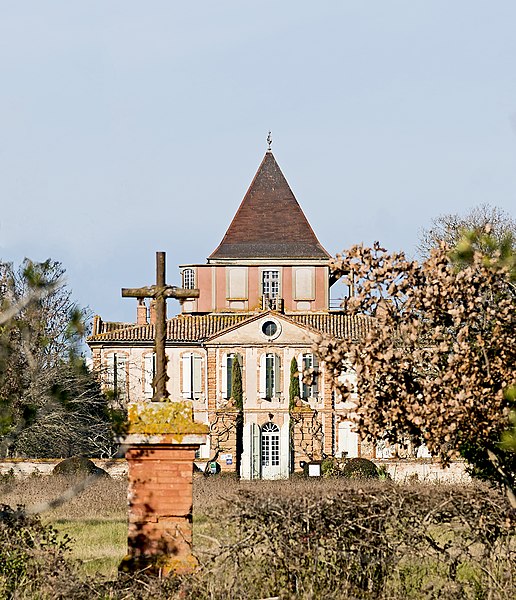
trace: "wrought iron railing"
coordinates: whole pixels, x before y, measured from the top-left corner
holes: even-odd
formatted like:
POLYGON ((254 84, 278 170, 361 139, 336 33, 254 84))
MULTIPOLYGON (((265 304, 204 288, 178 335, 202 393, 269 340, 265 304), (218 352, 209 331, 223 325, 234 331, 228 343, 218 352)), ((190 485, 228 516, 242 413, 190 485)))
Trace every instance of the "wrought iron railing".
POLYGON ((283 312, 284 306, 284 299, 277 297, 270 297, 267 295, 262 295, 262 299, 261 306, 262 310, 274 310, 279 312, 283 312))

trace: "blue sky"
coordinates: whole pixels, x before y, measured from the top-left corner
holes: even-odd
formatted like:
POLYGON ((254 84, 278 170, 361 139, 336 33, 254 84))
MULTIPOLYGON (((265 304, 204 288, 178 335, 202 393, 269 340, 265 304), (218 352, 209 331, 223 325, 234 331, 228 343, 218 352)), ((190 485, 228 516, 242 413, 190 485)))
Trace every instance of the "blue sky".
POLYGON ((442 213, 465 212, 484 201, 514 214, 516 185, 516 9, 515 0, 346 0, 307 2, 301 0, 192 2, 113 0, 0 0, 0 259, 19 262, 25 255, 35 260, 58 259, 64 264, 76 301, 110 320, 134 320, 135 301, 120 298, 120 289, 153 282, 155 250, 167 251, 169 283, 179 284, 177 264, 204 261, 220 241, 264 154, 268 129, 273 130, 273 152, 321 242, 332 254, 360 241, 370 244, 376 239, 391 250, 403 249, 413 257, 421 228, 442 213))

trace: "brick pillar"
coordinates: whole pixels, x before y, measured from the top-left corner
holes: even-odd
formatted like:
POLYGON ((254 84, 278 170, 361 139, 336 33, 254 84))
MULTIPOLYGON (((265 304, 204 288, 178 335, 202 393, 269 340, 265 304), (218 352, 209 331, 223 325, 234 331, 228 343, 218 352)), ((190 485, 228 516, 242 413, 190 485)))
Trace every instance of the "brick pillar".
POLYGON ((334 446, 334 423, 335 413, 334 404, 332 400, 333 384, 333 379, 325 368, 322 375, 323 379, 324 418, 324 453, 329 456, 334 456, 336 449, 334 446))
POLYGON ((192 554, 192 499, 193 465, 196 450, 206 441, 207 427, 193 421, 190 403, 184 401, 129 405, 129 432, 125 439, 129 483, 128 494, 129 515, 128 552, 119 569, 126 571, 134 571, 146 568, 151 572, 167 575, 171 572, 184 573, 194 569, 196 562, 192 554))

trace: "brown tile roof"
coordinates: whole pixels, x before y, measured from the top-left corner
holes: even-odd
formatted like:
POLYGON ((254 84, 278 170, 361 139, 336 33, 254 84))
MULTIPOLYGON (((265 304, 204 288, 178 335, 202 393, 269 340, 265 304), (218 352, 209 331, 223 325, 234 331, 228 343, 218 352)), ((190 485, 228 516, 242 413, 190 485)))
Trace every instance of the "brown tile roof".
POLYGON ((304 325, 323 334, 342 339, 357 339, 365 336, 367 332, 371 329, 372 321, 370 317, 364 316, 352 316, 340 313, 331 313, 321 314, 315 313, 313 314, 299 314, 289 315, 290 319, 300 325, 304 325))
MULTIPOLYGON (((208 315, 178 316, 167 320, 167 341, 176 342, 185 342, 200 341, 250 318, 245 314, 234 314, 229 315, 208 315)), ((155 333, 155 325, 147 324, 139 325, 115 324, 107 322, 103 322, 98 319, 96 329, 88 339, 88 342, 119 341, 136 342, 153 340, 155 333), (113 328, 113 325, 122 325, 119 329, 113 328)))
MULTIPOLYGON (((167 320, 167 341, 175 343, 201 342, 246 321, 255 319, 258 315, 237 314, 225 315, 211 314, 209 315, 178 316, 167 320)), ((365 335, 371 325, 371 320, 366 317, 353 317, 340 313, 314 313, 312 314, 300 314, 280 315, 299 325, 308 327, 312 330, 339 338, 347 338, 356 339, 365 335)), ((93 335, 88 338, 88 343, 125 342, 131 343, 146 342, 151 343, 154 338, 154 326, 149 324, 139 325, 132 325, 116 323, 105 323, 98 319, 96 329, 93 335), (119 325, 118 330, 112 325, 119 325)), ((259 313, 261 317, 267 313, 259 313)))
POLYGON ((221 243, 208 259, 244 259, 277 258, 327 259, 331 257, 318 240, 288 184, 272 153, 268 150, 221 243))

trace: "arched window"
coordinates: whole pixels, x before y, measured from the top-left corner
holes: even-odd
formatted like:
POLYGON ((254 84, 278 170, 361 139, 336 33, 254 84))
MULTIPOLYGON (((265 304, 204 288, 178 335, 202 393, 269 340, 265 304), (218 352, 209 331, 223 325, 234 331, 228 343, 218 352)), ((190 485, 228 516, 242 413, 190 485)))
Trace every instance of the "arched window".
POLYGON ((281 361, 280 356, 274 353, 264 353, 260 358, 260 397, 264 399, 271 400, 281 395, 280 369, 281 365, 281 361))
POLYGON ((195 289, 195 273, 194 269, 188 268, 182 271, 183 284, 183 288, 188 289, 195 289))
POLYGON ((279 428, 276 424, 271 422, 268 422, 263 425, 262 429, 262 433, 279 433, 279 428))

